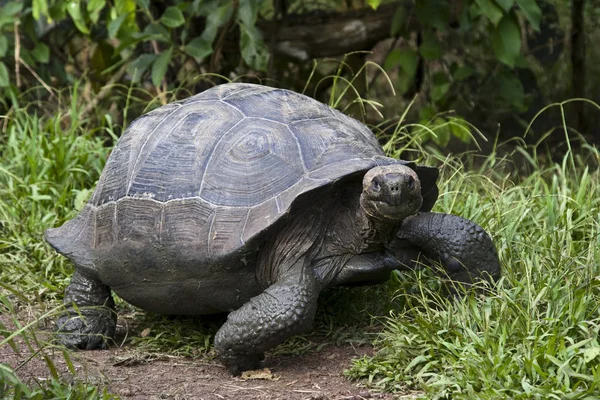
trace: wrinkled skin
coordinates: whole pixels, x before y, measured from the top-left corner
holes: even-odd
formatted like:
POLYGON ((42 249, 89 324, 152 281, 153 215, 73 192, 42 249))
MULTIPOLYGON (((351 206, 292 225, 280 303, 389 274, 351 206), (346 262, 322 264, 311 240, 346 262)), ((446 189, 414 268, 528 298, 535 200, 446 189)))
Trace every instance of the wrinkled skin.
MULTIPOLYGON (((259 294, 245 300, 243 305, 231 313, 215 337, 215 349, 220 359, 234 375, 246 370, 258 368, 265 352, 292 336, 311 329, 320 291, 329 287, 343 285, 367 285, 386 281, 393 270, 414 267, 419 256, 442 263, 449 278, 468 284, 481 280, 493 280, 500 276, 500 268, 495 247, 486 232, 473 222, 451 215, 418 212, 422 203, 420 183, 416 173, 406 165, 392 165, 370 169, 361 180, 332 186, 327 193, 319 192, 305 202, 306 206, 295 210, 282 228, 270 234, 256 256, 256 278, 260 287, 259 294)), ((71 347, 91 349, 104 346, 104 338, 113 335, 116 320, 109 288, 97 279, 78 272, 74 275, 65 297, 67 313, 57 321, 61 341, 71 347), (74 311, 73 302, 79 311, 74 311)))

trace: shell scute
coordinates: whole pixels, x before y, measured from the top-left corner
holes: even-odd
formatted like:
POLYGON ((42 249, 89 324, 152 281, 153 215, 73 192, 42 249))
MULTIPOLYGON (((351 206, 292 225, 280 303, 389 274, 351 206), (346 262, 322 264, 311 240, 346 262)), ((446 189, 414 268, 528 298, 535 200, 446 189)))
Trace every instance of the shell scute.
POLYGON ((215 148, 223 136, 227 135, 243 118, 236 110, 217 101, 195 101, 180 107, 164 121, 158 124, 164 126, 162 130, 153 130, 146 142, 143 154, 138 155, 131 181, 128 186, 127 196, 142 197, 149 193, 154 200, 165 201, 172 199, 198 196, 206 164, 214 155, 215 148))
POLYGON ((308 98, 286 90, 268 88, 267 90, 247 90, 241 95, 229 96, 222 101, 233 106, 246 116, 251 117, 266 119, 285 124, 289 124, 301 120, 309 120, 313 121, 319 118, 333 117, 334 114, 330 108, 323 104, 315 101, 307 101, 308 98), (250 102, 248 96, 253 96, 250 102))
POLYGON ((263 203, 298 182, 304 175, 302 156, 297 141, 285 125, 258 119, 246 118, 240 126, 226 134, 216 146, 208 164, 206 165, 201 187, 200 196, 211 203, 219 206, 250 207, 263 203))

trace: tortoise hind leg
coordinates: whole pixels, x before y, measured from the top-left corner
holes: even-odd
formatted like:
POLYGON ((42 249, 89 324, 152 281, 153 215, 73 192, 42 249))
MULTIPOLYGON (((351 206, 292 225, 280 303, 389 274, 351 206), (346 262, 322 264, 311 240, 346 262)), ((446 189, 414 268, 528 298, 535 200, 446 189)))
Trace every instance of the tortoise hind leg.
POLYGON ((107 339, 114 337, 117 317, 114 308, 114 303, 111 293, 110 288, 98 280, 92 279, 84 275, 79 271, 75 271, 70 283, 65 292, 64 304, 66 309, 65 313, 60 316, 56 322, 57 339, 64 345, 70 348, 89 349, 107 348, 107 339))

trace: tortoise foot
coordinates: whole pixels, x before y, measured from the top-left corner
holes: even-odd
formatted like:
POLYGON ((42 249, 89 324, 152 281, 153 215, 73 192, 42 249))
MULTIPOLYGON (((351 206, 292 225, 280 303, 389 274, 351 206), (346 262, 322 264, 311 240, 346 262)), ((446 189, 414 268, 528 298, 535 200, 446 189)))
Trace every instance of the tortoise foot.
POLYGON ((233 376, 239 376, 242 372, 250 370, 255 370, 260 368, 261 364, 261 360, 264 360, 264 355, 251 354, 253 355, 239 355, 221 356, 220 359, 233 376))
POLYGON ((74 311, 69 311, 59 317, 56 323, 56 337, 58 342, 69 348, 90 350, 95 349, 104 349, 108 347, 107 341, 113 337, 116 326, 116 316, 112 310, 105 308, 99 308, 91 310, 80 310, 79 314, 74 311))

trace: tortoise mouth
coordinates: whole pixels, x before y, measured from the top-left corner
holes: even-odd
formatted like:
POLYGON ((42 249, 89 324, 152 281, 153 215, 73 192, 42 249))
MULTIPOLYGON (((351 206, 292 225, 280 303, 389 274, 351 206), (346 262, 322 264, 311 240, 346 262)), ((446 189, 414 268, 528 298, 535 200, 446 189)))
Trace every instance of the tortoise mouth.
POLYGON ((391 204, 386 201, 381 200, 369 199, 365 196, 361 196, 361 206, 364 212, 372 218, 382 221, 397 222, 401 221, 408 217, 417 213, 421 206, 422 200, 420 196, 416 196, 400 204, 391 204))

